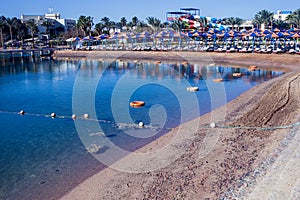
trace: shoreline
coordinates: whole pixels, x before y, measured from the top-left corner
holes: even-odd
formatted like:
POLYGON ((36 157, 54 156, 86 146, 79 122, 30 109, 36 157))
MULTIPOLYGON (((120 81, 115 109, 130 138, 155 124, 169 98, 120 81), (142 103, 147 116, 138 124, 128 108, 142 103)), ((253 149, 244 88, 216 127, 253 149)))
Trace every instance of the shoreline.
POLYGON ((224 64, 228 64, 238 66, 245 66, 256 65, 259 67, 281 70, 286 71, 293 67, 299 63, 300 57, 299 55, 283 54, 268 54, 246 53, 228 53, 206 52, 185 52, 171 51, 167 52, 127 51, 81 51, 63 50, 55 51, 53 55, 53 59, 70 59, 74 58, 79 59, 79 58, 86 59, 86 58, 93 59, 109 59, 138 60, 149 61, 156 62, 154 61, 180 62, 184 62, 188 61, 193 62, 202 62, 211 64, 213 63, 224 64))
MULTIPOLYGON (((193 133, 195 137, 183 144, 179 142, 178 144, 183 146, 184 152, 174 163, 161 169, 145 173, 130 173, 122 172, 109 168, 103 170, 87 179, 61 198, 64 199, 114 199, 118 198, 125 199, 150 199, 157 198, 167 199, 171 198, 180 199, 188 199, 221 198, 229 188, 237 188, 239 181, 249 173, 258 168, 261 163, 268 158, 290 131, 285 129, 272 131, 244 129, 223 129, 218 127, 214 129, 202 128, 193 133), (214 135, 218 135, 217 141, 211 146, 205 145, 214 135), (200 152, 205 153, 199 157, 200 152)), ((82 52, 63 51, 54 53, 54 57, 58 59, 70 59, 74 57, 97 59, 101 58, 162 61, 175 61, 180 62, 185 61, 192 62, 223 63, 243 66, 256 65, 261 68, 283 70, 287 72, 293 72, 260 84, 251 89, 225 105, 207 114, 183 124, 146 146, 136 151, 141 153, 161 148, 177 135, 179 129, 188 132, 189 127, 197 127, 208 124, 213 121, 219 126, 225 125, 240 126, 273 126, 279 124, 288 124, 298 120, 297 103, 296 97, 298 93, 295 86, 300 80, 298 80, 300 57, 295 55, 235 54, 192 52, 116 52, 112 51, 82 52), (287 101, 280 102, 285 99, 287 91, 289 95, 287 101), (277 112, 278 107, 282 108, 285 112, 277 112), (264 119, 269 116, 268 120, 264 119)), ((124 158, 114 166, 121 166, 129 162, 124 158)), ((144 163, 135 163, 136 167, 144 168, 144 163)))

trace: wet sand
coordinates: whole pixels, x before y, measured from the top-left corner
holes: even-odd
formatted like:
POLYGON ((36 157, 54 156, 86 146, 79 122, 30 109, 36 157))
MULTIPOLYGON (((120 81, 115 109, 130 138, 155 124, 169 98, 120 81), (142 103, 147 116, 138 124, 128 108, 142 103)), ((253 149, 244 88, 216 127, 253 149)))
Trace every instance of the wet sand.
POLYGON ((155 141, 135 152, 144 154, 170 146, 171 152, 181 150, 175 160, 171 155, 160 158, 170 162, 165 165, 158 165, 157 169, 150 170, 154 162, 159 162, 159 156, 152 162, 146 159, 136 161, 134 156, 130 155, 115 163, 112 167, 103 170, 81 183, 61 199, 203 199, 240 198, 250 192, 255 185, 256 179, 266 173, 272 164, 269 160, 274 161, 280 154, 279 149, 283 148, 282 143, 291 133, 292 128, 287 127, 282 129, 265 129, 270 127, 289 125, 300 120, 299 104, 300 86, 300 56, 284 54, 279 55, 227 53, 185 52, 152 52, 82 51, 59 51, 53 55, 59 59, 70 59, 74 57, 101 59, 103 58, 158 61, 167 62, 175 62, 187 61, 191 63, 201 62, 227 64, 231 66, 245 66, 254 65, 260 68, 268 68, 274 70, 284 70, 287 74, 263 83, 256 86, 225 105, 205 115, 181 125, 155 141), (217 124, 215 128, 208 127, 213 122, 217 124), (239 190, 245 191, 240 195, 239 190))

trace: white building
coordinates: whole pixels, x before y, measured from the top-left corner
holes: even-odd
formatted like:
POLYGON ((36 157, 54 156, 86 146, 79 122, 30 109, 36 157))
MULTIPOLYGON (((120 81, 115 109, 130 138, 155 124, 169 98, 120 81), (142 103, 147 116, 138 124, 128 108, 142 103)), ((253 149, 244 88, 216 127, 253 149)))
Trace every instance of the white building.
POLYGON ((66 31, 73 30, 76 26, 76 20, 72 19, 62 19, 59 13, 49 13, 51 14, 37 15, 26 15, 22 14, 20 20, 24 23, 29 20, 32 19, 34 20, 38 27, 39 31, 39 33, 45 33, 46 31, 46 27, 42 25, 44 21, 49 21, 53 22, 53 26, 49 29, 51 29, 55 31, 60 27, 66 32, 66 31))
POLYGON ((292 14, 292 11, 286 11, 278 10, 275 14, 274 12, 273 18, 276 20, 280 20, 285 21, 288 15, 292 14))

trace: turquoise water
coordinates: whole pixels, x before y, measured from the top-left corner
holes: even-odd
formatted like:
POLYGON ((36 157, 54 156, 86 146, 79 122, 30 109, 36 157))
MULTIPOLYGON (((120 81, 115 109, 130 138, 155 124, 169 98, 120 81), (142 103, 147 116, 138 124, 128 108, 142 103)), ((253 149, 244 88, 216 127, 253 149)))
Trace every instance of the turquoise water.
MULTIPOLYGON (((107 166, 94 158, 92 153, 88 153, 94 145, 94 136, 101 135, 100 139, 107 138, 115 145, 130 152, 146 144, 167 132, 168 130, 220 106, 236 97, 259 83, 281 75, 283 73, 262 70, 250 71, 243 68, 233 68, 229 66, 219 66, 209 67, 203 64, 196 64, 187 66, 177 63, 156 64, 148 62, 143 63, 102 60, 16 60, 12 62, 2 61, 0 65, 0 134, 0 199, 46 199, 46 196, 56 199, 88 177, 107 166), (131 108, 128 103, 134 100, 142 100, 147 103, 143 108, 131 108), (185 89, 189 86, 199 86, 199 92, 191 93, 185 89), (213 79, 222 77, 225 81, 220 83, 215 83, 213 79), (243 77, 233 77, 232 72, 241 72, 243 77), (79 118, 85 113, 89 113, 89 120, 79 118), (49 116, 53 112, 60 116, 54 119, 49 116), (70 118, 74 113, 79 117, 75 121, 70 118), (142 121, 146 126, 142 129, 137 126, 142 121), (24 116, 17 114, 21 110, 26 111, 24 116)), ((102 154, 109 152, 110 147, 102 144, 103 148, 95 153, 102 154)), ((110 164, 121 158, 124 154, 110 156, 110 164)))

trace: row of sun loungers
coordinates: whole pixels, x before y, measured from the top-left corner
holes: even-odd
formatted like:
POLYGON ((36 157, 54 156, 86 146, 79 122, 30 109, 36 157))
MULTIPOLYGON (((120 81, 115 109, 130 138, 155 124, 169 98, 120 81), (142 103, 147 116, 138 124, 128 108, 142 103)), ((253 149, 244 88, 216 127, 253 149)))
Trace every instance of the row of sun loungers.
POLYGON ((239 46, 233 47, 235 46, 222 46, 218 47, 212 46, 189 46, 191 47, 185 46, 184 47, 178 46, 167 46, 169 47, 161 46, 144 46, 140 45, 132 46, 108 46, 101 45, 97 46, 91 46, 78 49, 75 50, 117 50, 138 51, 190 51, 211 52, 236 53, 236 52, 243 53, 272 53, 281 54, 279 53, 299 54, 300 56, 300 51, 299 47, 295 48, 284 48, 269 46, 256 47, 250 46, 243 47, 239 46))

